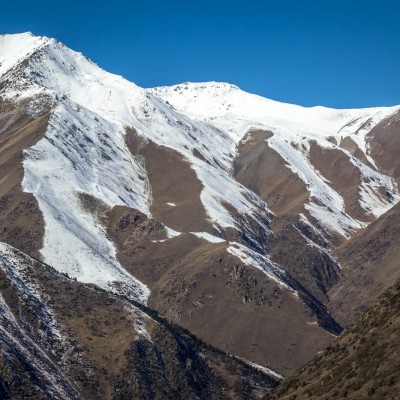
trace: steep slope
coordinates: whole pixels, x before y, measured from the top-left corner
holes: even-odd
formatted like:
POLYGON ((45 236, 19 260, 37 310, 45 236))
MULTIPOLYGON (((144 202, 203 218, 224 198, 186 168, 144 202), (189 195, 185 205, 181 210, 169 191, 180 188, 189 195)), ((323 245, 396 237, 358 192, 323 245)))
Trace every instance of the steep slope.
POLYGON ((8 245, 0 243, 0 285, 1 289, 0 306, 0 339, 1 353, 0 360, 1 380, 0 390, 1 398, 72 399, 172 398, 176 399, 199 398, 221 399, 238 398, 258 398, 264 385, 268 387, 275 385, 275 380, 262 372, 224 353, 204 344, 188 332, 160 317, 153 311, 139 304, 134 304, 99 289, 76 282, 58 273, 50 267, 31 258, 8 245))
MULTIPOLYGON (((214 311, 214 325, 221 327, 217 311, 229 304, 230 310, 238 309, 246 296, 247 310, 253 310, 256 325, 259 318, 275 320, 280 332, 294 332, 295 337, 289 341, 300 348, 291 362, 284 362, 284 354, 291 352, 286 335, 277 335, 259 355, 248 344, 237 354, 262 364, 280 368, 286 373, 306 361, 315 350, 323 346, 332 336, 324 330, 335 333, 341 330, 321 305, 277 265, 269 261, 266 255, 265 244, 272 237, 269 225, 270 213, 261 199, 234 179, 230 172, 236 144, 235 138, 207 123, 195 121, 177 112, 165 102, 121 78, 107 73, 81 55, 52 39, 40 38, 37 45, 31 47, 31 35, 20 35, 11 39, 29 43, 28 47, 3 74, 0 81, 2 102, 12 105, 30 121, 46 115, 42 130, 33 132, 36 141, 23 143, 9 154, 13 158, 23 150, 23 180, 16 183, 24 189, 23 195, 32 193, 39 210, 16 221, 16 231, 25 232, 29 217, 42 221, 35 242, 36 255, 58 270, 86 283, 91 283, 142 302, 150 300, 159 310, 167 313, 157 292, 159 283, 142 277, 140 265, 121 255, 109 232, 107 215, 117 207, 127 207, 151 217, 153 213, 160 223, 157 240, 167 240, 178 235, 178 254, 185 250, 185 235, 179 236, 180 232, 192 232, 212 243, 202 247, 207 262, 212 263, 216 251, 229 258, 224 273, 229 276, 236 266, 249 269, 253 286, 259 281, 270 287, 262 298, 276 291, 290 303, 295 302, 299 310, 296 326, 281 316, 280 306, 275 306, 272 312, 264 306, 261 315, 255 312, 257 294, 242 294, 242 289, 225 301, 226 283, 218 288, 224 293, 209 305, 214 311), (286 350, 270 358, 268 349, 284 345, 286 350), (310 331, 310 326, 315 326, 312 341, 302 341, 303 333, 310 331), (177 170, 183 169, 186 181, 177 177, 177 170), (299 299, 293 298, 295 292, 299 293, 299 299), (218 242, 225 242, 225 246, 218 246, 218 242), (27 111, 20 107, 26 103, 27 111)), ((240 323, 246 314, 242 309, 229 345, 225 339, 231 329, 227 323, 214 343, 232 352, 246 334, 246 327, 240 323)), ((181 322, 206 339, 215 340, 211 330, 203 329, 204 313, 199 318, 181 322)), ((5 232, 4 239, 22 248, 21 234, 13 236, 9 208, 4 209, 5 232)), ((201 276, 202 285, 208 286, 209 275, 202 272, 204 264, 197 259, 191 264, 192 274, 201 276)), ((165 270, 169 275, 176 267, 176 255, 165 270)), ((142 241, 139 235, 129 243, 132 249, 142 241)), ((14 158, 13 168, 20 168, 20 159, 14 158)), ((179 310, 180 297, 172 299, 179 310)), ((162 246, 160 241, 154 250, 161 253, 162 246)), ((257 330, 257 337, 263 338, 263 330, 257 330)), ((5 137, 11 132, 6 123, 5 137)), ((235 286, 239 287, 243 284, 237 278, 235 286)), ((6 191, 4 201, 11 194, 6 191)))
POLYGON ((379 168, 387 174, 395 179, 399 184, 400 170, 400 165, 398 157, 397 157, 400 146, 399 132, 400 126, 400 113, 399 111, 387 117, 374 127, 371 129, 366 138, 371 154, 379 168))
POLYGON ((378 296, 400 279, 399 259, 400 255, 400 205, 398 204, 363 230, 352 237, 353 238, 335 250, 335 257, 342 262, 344 278, 331 289, 329 307, 340 322, 346 325, 368 308, 378 296))
POLYGON ((330 251, 392 207, 399 199, 396 177, 374 160, 369 144, 371 130, 398 112, 399 107, 356 110, 333 110, 320 107, 307 108, 279 103, 246 93, 228 83, 185 84, 168 88, 142 89, 120 77, 107 73, 81 54, 71 50, 55 40, 23 34, 1 36, 0 96, 1 170, 0 216, 2 223, 1 239, 34 256, 82 283, 92 283, 105 290, 152 307, 213 345, 286 375, 306 362, 342 330, 326 309, 329 290, 342 279, 342 269, 330 251))
POLYGON ((366 134, 382 120, 398 111, 400 107, 351 110, 337 110, 320 107, 305 108, 277 102, 243 92, 233 85, 214 83, 198 84, 187 83, 177 86, 156 88, 151 91, 196 120, 206 121, 230 134, 239 145, 240 139, 250 140, 253 132, 264 131, 269 132, 268 145, 281 156, 285 163, 300 179, 306 185, 309 196, 303 204, 308 213, 327 231, 348 237, 363 225, 354 215, 346 212, 346 202, 340 194, 340 187, 335 187, 335 182, 330 182, 325 171, 319 171, 313 164, 310 155, 310 146, 314 143, 323 149, 330 149, 343 153, 357 170, 361 178, 358 188, 358 200, 365 213, 377 216, 388 210, 394 202, 398 200, 398 196, 392 199, 379 192, 384 189, 391 194, 397 191, 391 179, 373 168, 374 162, 368 151, 366 134), (363 159, 359 159, 339 144, 348 139, 363 153, 363 159))
MULTIPOLYGON (((42 38, 40 47, 6 72, 2 77, 2 97, 11 102, 26 96, 41 105, 39 94, 45 93, 51 97, 55 105, 51 115, 45 137, 25 153, 23 190, 34 194, 44 215, 46 230, 42 255, 50 264, 57 260, 58 268, 64 271, 75 265, 73 275, 84 281, 92 279, 95 271, 86 271, 84 266, 96 264, 107 276, 104 282, 96 282, 105 287, 111 278, 122 283, 126 291, 132 290, 132 296, 146 300, 146 289, 135 282, 127 282, 115 259, 114 249, 90 215, 82 216, 82 209, 79 205, 79 192, 96 197, 110 207, 117 205, 126 205, 150 215, 149 206, 152 201, 150 189, 140 158, 133 157, 125 143, 125 131, 127 127, 133 128, 143 136, 156 139, 158 144, 168 146, 191 158, 190 166, 195 169, 202 182, 201 200, 208 216, 214 220, 214 229, 221 234, 221 229, 231 228, 242 231, 246 240, 261 249, 258 232, 253 232, 251 222, 269 234, 266 205, 229 176, 227 161, 212 152, 224 145, 227 153, 235 144, 225 135, 216 135, 216 129, 203 124, 193 123, 141 89, 119 77, 106 73, 81 55, 70 50, 54 40, 42 38), (223 205, 230 203, 242 217, 239 222, 223 205), (62 246, 67 242, 75 242, 74 246, 79 252, 71 252, 69 247, 62 246), (194 156, 195 151, 205 154, 206 162, 194 156), (235 193, 235 197, 227 197, 229 192, 235 193), (69 241, 59 240, 67 236, 69 241), (67 223, 62 221, 68 215, 67 223)), ((22 35, 19 40, 24 41, 27 35, 22 35)))
POLYGON ((334 336, 319 327, 317 321, 331 332, 338 333, 341 329, 319 309, 313 310, 312 304, 304 305, 301 292, 296 293, 276 283, 273 267, 266 258, 252 259, 250 253, 242 260, 235 255, 236 250, 245 256, 244 249, 231 246, 225 240, 215 244, 193 234, 185 234, 166 240, 158 239, 159 224, 146 218, 143 214, 128 209, 116 208, 111 211, 109 234, 118 245, 120 261, 128 270, 151 288, 148 304, 170 319, 194 332, 205 341, 217 347, 261 365, 272 367, 282 374, 286 374, 302 365, 310 358, 310 353, 325 346, 334 336), (258 269, 254 268, 255 263, 259 264, 258 269), (271 279, 265 279, 267 272, 271 279))
MULTIPOLYGON (((303 285, 314 296, 324 303, 328 301, 330 288, 343 281, 340 265, 330 251, 391 208, 399 199, 396 178, 390 171, 390 161, 385 169, 380 164, 372 138, 384 137, 382 129, 396 139, 396 126, 395 122, 399 107, 352 110, 336 110, 320 107, 306 108, 280 103, 243 92, 233 85, 217 83, 194 84, 186 83, 178 86, 156 88, 151 91, 194 119, 207 122, 235 136, 237 141, 236 155, 233 161, 233 172, 236 179, 257 194, 268 206, 275 215, 270 220, 274 238, 264 245, 273 260, 303 285)), ((385 151, 379 154, 383 161, 385 151)))
POLYGON ((14 67, 25 60, 28 56, 32 54, 44 45, 49 39, 42 37, 36 37, 29 33, 18 35, 0 35, 0 76, 5 74, 14 67))
POLYGON ((317 355, 308 365, 286 380, 263 399, 301 399, 305 398, 318 399, 344 398, 353 399, 397 399, 400 389, 399 370, 400 366, 398 356, 400 349, 399 335, 400 323, 400 283, 398 283, 385 292, 374 305, 352 324, 339 338, 326 349, 317 355))
POLYGON ((0 197, 0 218, 1 224, 0 239, 34 256, 39 256, 39 251, 43 245, 44 223, 36 198, 30 193, 23 192, 21 185, 24 176, 23 159, 23 150, 33 145, 42 138, 47 128, 49 115, 51 108, 51 102, 44 106, 50 100, 46 97, 42 97, 43 109, 32 116, 31 110, 32 100, 23 100, 16 103, 4 101, 0 101, 0 197))

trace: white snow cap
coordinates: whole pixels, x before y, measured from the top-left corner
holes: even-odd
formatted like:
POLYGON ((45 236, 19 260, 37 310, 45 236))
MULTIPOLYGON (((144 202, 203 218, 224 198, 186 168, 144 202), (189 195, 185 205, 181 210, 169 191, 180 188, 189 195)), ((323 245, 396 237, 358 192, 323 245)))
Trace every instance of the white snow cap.
POLYGON ((32 54, 42 46, 50 39, 43 37, 34 36, 29 32, 25 33, 19 34, 12 34, 0 35, 0 76, 4 75, 6 72, 19 63, 28 56, 32 54))

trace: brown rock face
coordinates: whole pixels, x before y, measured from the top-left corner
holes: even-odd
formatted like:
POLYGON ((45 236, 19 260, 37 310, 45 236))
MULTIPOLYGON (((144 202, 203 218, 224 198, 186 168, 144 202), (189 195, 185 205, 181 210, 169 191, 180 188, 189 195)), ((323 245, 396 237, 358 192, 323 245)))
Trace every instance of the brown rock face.
MULTIPOLYGON (((268 145, 268 139, 272 136, 272 132, 258 131, 249 131, 237 148, 238 155, 234 163, 234 170, 236 179, 261 197, 276 215, 271 217, 271 226, 273 233, 273 237, 266 245, 272 259, 282 267, 311 293, 323 303, 328 299, 326 294, 330 287, 338 281, 339 277, 338 267, 335 261, 317 248, 310 245, 302 234, 304 232, 314 241, 325 248, 328 244, 324 239, 312 237, 304 230, 299 232, 299 214, 307 215, 311 219, 304 207, 305 203, 309 201, 309 193, 305 185, 301 180, 286 164, 285 160, 268 145)), ((320 154, 314 158, 320 159, 320 154)))
POLYGON ((339 146, 340 147, 350 152, 351 156, 352 155, 361 161, 365 164, 371 167, 373 167, 361 149, 360 149, 355 141, 349 137, 346 137, 341 139, 339 146))
MULTIPOLYGON (((293 216, 281 216, 274 219, 271 225, 274 233, 274 237, 267 246, 270 253, 270 258, 280 265, 310 293, 324 304, 328 299, 328 290, 341 279, 341 274, 340 269, 335 259, 330 255, 328 251, 321 251, 320 247, 310 245, 305 238, 306 234, 310 236, 306 226, 305 226, 293 216)), ((321 247, 327 244, 321 241, 321 247)), ((319 238, 316 239, 317 243, 319 238)))

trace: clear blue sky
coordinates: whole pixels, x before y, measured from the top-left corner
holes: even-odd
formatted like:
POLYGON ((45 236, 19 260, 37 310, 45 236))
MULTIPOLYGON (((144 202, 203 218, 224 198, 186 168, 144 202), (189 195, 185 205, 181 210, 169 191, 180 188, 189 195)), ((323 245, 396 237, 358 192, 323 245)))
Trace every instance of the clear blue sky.
POLYGON ((277 0, 273 1, 224 1, 220 0, 184 1, 167 0, 115 1, 28 1, 2 2, 0 12, 0 33, 9 33, 31 31, 35 34, 55 37, 73 49, 81 51, 105 69, 123 76, 143 87, 174 84, 186 81, 224 81, 233 83, 245 90, 278 100, 305 105, 322 105, 341 108, 400 104, 400 1, 391 0, 372 1, 368 0, 302 1, 277 0))

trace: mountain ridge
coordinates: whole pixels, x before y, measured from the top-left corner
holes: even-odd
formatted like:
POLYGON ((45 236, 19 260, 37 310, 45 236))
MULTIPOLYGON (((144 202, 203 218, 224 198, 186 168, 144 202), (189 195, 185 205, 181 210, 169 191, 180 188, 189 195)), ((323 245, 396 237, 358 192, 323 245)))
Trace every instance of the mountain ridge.
MULTIPOLYGON (((392 129, 400 112, 400 106, 342 110, 285 104, 247 93, 228 83, 184 83, 176 86, 144 89, 102 69, 82 55, 53 39, 28 35, 1 36, 0 59, 0 102, 0 182, 4 182, 0 202, 0 219, 3 225, 0 240, 28 253, 83 284, 92 285, 148 306, 222 350, 285 375, 300 367, 342 331, 335 314, 338 309, 329 296, 347 276, 335 252, 386 214, 399 200, 397 166, 381 163, 380 149, 389 134, 397 147, 392 129), (15 47, 16 52, 7 56, 9 47, 15 47), (16 40, 27 44, 12 45, 16 40)), ((393 277, 388 277, 374 294, 378 295, 393 277)))

